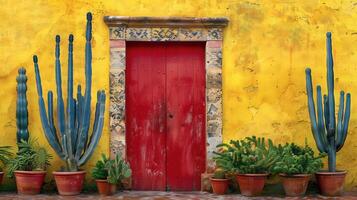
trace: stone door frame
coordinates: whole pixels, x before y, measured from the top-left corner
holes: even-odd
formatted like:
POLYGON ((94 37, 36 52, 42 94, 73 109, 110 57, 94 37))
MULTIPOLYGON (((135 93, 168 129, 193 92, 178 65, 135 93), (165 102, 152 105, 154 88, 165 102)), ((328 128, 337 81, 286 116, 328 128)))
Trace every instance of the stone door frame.
POLYGON ((206 127, 207 157, 206 172, 212 165, 212 153, 215 149, 216 145, 222 142, 222 52, 223 30, 228 23, 228 19, 224 17, 214 18, 198 18, 176 17, 139 17, 117 16, 105 16, 104 21, 109 28, 110 52, 110 107, 109 111, 110 119, 110 152, 111 156, 115 155, 117 152, 121 152, 123 157, 126 157, 125 114, 125 84, 126 52, 126 41, 155 41, 159 42, 170 41, 182 42, 189 41, 202 41, 206 42, 205 56, 206 86, 206 127))

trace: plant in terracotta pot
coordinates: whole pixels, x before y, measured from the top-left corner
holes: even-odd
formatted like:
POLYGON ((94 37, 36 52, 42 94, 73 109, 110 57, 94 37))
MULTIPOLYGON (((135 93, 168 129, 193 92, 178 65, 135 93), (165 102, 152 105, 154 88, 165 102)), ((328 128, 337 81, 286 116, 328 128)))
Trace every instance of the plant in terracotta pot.
POLYGON ((280 175, 282 179, 284 190, 287 196, 303 196, 306 192, 309 181, 311 174, 312 174, 320 170, 323 166, 322 159, 320 159, 326 155, 322 154, 315 156, 313 151, 306 143, 304 147, 301 147, 293 143, 284 145, 279 155, 279 159, 273 166, 271 170, 272 173, 276 173, 280 175))
POLYGON ((0 185, 2 182, 4 174, 3 169, 6 166, 13 155, 11 151, 10 152, 11 148, 10 146, 0 146, 0 185))
POLYGON ((8 166, 8 177, 15 177, 18 194, 24 194, 31 195, 40 193, 46 174, 46 170, 50 163, 49 161, 52 157, 45 148, 39 146, 35 142, 30 140, 26 142, 27 141, 22 140, 18 145, 19 149, 15 157, 9 161, 8 166))
POLYGON ((217 168, 214 173, 210 180, 211 180, 211 184, 213 192, 214 193, 220 195, 224 195, 227 191, 229 182, 229 178, 228 180, 225 175, 226 173, 223 169, 217 168))
POLYGON ((259 195, 262 191, 264 187, 265 181, 272 166, 278 159, 278 148, 274 146, 271 140, 269 139, 267 145, 264 138, 259 138, 254 136, 248 137, 242 140, 231 140, 229 145, 224 143, 217 146, 219 148, 221 148, 219 152, 213 152, 220 157, 215 159, 217 166, 227 166, 224 168, 234 171, 238 173, 236 177, 241 191, 242 195, 249 196, 255 196, 259 195))
POLYGON ((56 43, 55 54, 55 69, 57 100, 57 121, 58 127, 55 129, 53 106, 53 95, 52 91, 48 91, 48 108, 46 109, 42 92, 42 87, 38 61, 36 54, 33 58, 35 70, 38 98, 40 118, 45 135, 50 145, 56 153, 66 164, 62 171, 53 172, 59 194, 64 195, 76 195, 80 193, 82 189, 86 172, 80 169, 90 158, 101 137, 104 122, 105 100, 105 93, 102 89, 97 92, 97 101, 94 116, 94 124, 90 127, 91 115, 92 111, 91 106, 92 64, 92 52, 91 48, 92 32, 92 14, 87 12, 86 42, 85 53, 85 90, 83 96, 81 90, 81 85, 78 85, 77 94, 77 99, 73 98, 73 35, 69 35, 68 56, 67 99, 67 106, 65 110, 62 88, 60 54, 60 37, 58 34, 55 39, 56 43))
POLYGON ((316 89, 317 95, 317 110, 315 110, 315 101, 314 101, 312 84, 311 69, 309 68, 305 69, 306 77, 306 86, 308 101, 308 107, 311 124, 311 128, 318 150, 328 155, 328 171, 322 171, 315 174, 320 191, 323 195, 332 196, 342 195, 344 182, 346 174, 346 170, 336 170, 336 154, 343 146, 347 137, 351 105, 351 96, 350 92, 345 95, 344 91, 340 91, 340 99, 337 117, 336 120, 334 89, 334 75, 333 64, 332 47, 331 34, 329 31, 326 35, 327 59, 327 95, 322 96, 321 87, 319 84, 316 89))
POLYGON ((116 191, 116 187, 123 179, 128 178, 131 176, 131 170, 129 164, 125 162, 122 158, 120 153, 117 153, 114 160, 109 160, 103 153, 102 156, 102 160, 97 161, 96 165, 95 166, 92 171, 92 177, 97 180, 96 181, 97 186, 98 190, 101 195, 110 195, 115 193, 116 191))

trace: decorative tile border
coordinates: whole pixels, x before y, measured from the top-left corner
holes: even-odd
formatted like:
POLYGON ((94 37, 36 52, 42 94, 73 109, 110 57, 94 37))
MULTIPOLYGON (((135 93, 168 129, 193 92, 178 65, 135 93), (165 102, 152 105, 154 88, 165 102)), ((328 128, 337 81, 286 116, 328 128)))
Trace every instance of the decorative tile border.
MULTIPOLYGON (((222 142, 222 51, 223 29, 229 21, 225 18, 159 18, 137 17, 118 17, 108 16, 103 19, 109 27, 110 49, 110 127, 111 134, 110 141, 110 151, 112 156, 119 152, 125 157, 126 144, 125 139, 125 68, 126 66, 125 59, 126 52, 125 43, 127 41, 206 41, 206 128, 207 138, 207 160, 206 173, 211 173, 214 167, 214 163, 212 160, 213 152, 218 144, 222 142)), ((207 177, 203 175, 202 181, 206 181, 207 177)))

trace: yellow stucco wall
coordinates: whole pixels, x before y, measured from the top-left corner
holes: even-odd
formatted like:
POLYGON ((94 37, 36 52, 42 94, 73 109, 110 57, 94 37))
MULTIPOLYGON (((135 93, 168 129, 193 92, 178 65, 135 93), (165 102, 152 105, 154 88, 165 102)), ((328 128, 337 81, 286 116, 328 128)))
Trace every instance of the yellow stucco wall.
MULTIPOLYGON (((97 89, 104 88, 108 93, 109 85, 109 54, 108 29, 101 18, 106 15, 151 16, 189 16, 202 17, 229 16, 230 22, 224 33, 223 71, 224 125, 223 135, 225 141, 254 134, 271 138, 276 142, 292 141, 303 144, 305 137, 313 147, 314 142, 311 134, 306 102, 304 69, 307 65, 312 67, 314 83, 320 82, 325 89, 325 31, 333 32, 333 41, 335 64, 336 89, 345 89, 357 95, 357 79, 354 78, 357 71, 357 22, 357 7, 353 1, 328 1, 268 0, 264 1, 244 0, 109 0, 76 1, 72 0, 53 1, 47 0, 20 0, 15 2, 11 0, 0 0, 0 104, 0 145, 15 145, 16 125, 15 115, 16 101, 16 76, 18 67, 25 66, 28 72, 29 128, 32 137, 37 137, 40 144, 50 148, 43 135, 39 116, 32 58, 32 54, 38 54, 43 81, 44 90, 55 89, 54 80, 54 34, 62 35, 63 41, 67 41, 68 33, 75 34, 75 82, 83 82, 85 14, 88 10, 94 13, 93 36, 93 97, 97 89)), ((357 132, 355 109, 356 102, 352 97, 352 112, 349 135, 344 148, 337 155, 338 168, 348 170, 349 174, 346 183, 349 190, 354 189, 357 185, 354 180, 357 176, 356 159, 357 145, 352 144, 357 132)), ((109 152, 109 124, 107 116, 102 138, 94 156, 86 167, 92 167, 100 152, 109 152)), ((63 163, 55 155, 51 170, 57 169, 63 163)), ((62 50, 63 66, 67 63, 66 55, 67 49, 63 42, 62 50)), ((66 81, 65 75, 62 81, 66 81)))

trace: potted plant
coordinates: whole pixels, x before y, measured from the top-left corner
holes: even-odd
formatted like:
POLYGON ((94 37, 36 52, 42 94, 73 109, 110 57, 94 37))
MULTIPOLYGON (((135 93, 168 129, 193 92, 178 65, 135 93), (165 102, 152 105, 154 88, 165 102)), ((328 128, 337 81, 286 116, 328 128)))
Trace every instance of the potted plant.
POLYGON ((219 148, 223 148, 218 152, 213 153, 219 156, 215 158, 215 160, 218 166, 225 166, 225 168, 237 172, 236 178, 240 188, 242 195, 247 196, 255 196, 259 195, 262 191, 264 187, 265 181, 272 165, 277 161, 278 157, 278 148, 274 146, 270 138, 268 141, 268 146, 265 142, 265 139, 253 136, 251 137, 247 137, 242 140, 231 140, 229 145, 224 143, 216 146, 219 148))
POLYGON ((30 140, 27 142, 23 140, 19 143, 18 142, 19 149, 15 157, 9 161, 8 166, 8 177, 12 177, 15 175, 17 190, 19 194, 24 194, 29 195, 38 194, 41 190, 46 174, 46 168, 50 165, 49 161, 52 157, 45 148, 39 146, 30 140))
POLYGON ((105 98, 105 93, 102 89, 97 92, 97 100, 93 126, 90 126, 90 117, 92 112, 91 105, 92 58, 91 42, 92 36, 92 14, 87 12, 86 42, 85 57, 85 81, 86 85, 84 95, 82 95, 81 89, 81 85, 78 85, 77 94, 77 99, 73 99, 73 35, 69 35, 68 59, 67 108, 65 109, 62 93, 61 68, 60 59, 60 35, 56 36, 55 60, 57 93, 57 113, 58 127, 55 128, 53 108, 53 95, 52 91, 48 91, 48 108, 46 111, 44 100, 42 94, 42 89, 40 73, 38 63, 38 58, 35 54, 33 58, 35 70, 40 116, 43 129, 46 137, 49 143, 56 153, 66 164, 61 171, 53 172, 59 194, 64 195, 76 195, 81 192, 86 172, 80 169, 89 159, 98 143, 101 136, 104 122, 105 98), (90 127, 93 127, 90 134, 90 127))
POLYGON ((226 173, 223 169, 217 168, 219 169, 216 169, 213 175, 210 179, 213 192, 214 193, 218 195, 223 195, 227 192, 229 181, 230 180, 226 178, 225 173, 226 173))
POLYGON ((306 76, 306 86, 308 101, 308 107, 312 131, 318 150, 328 155, 328 171, 317 172, 316 177, 319 189, 322 194, 328 196, 333 196, 342 195, 344 180, 347 172, 344 170, 336 170, 336 154, 344 145, 347 135, 350 116, 351 100, 351 94, 349 93, 345 96, 344 90, 340 92, 340 102, 338 110, 337 120, 336 121, 334 90, 334 77, 331 34, 329 31, 326 35, 327 51, 327 94, 322 97, 320 84, 316 87, 317 95, 317 110, 315 110, 315 104, 313 94, 311 71, 310 67, 305 70, 306 76))
POLYGON ((92 177, 96 179, 96 182, 98 190, 101 195, 110 195, 115 193, 117 184, 122 182, 121 181, 125 178, 129 178, 131 175, 131 170, 128 163, 127 163, 121 158, 121 154, 120 153, 116 154, 116 155, 114 160, 109 160, 103 153, 102 156, 102 160, 97 161, 96 165, 95 166, 92 171, 92 177))
POLYGON ((0 146, 0 185, 2 182, 4 174, 3 169, 6 166, 13 155, 10 151, 11 149, 11 147, 9 146, 0 146))
POLYGON ((271 170, 275 173, 279 174, 282 179, 283 187, 285 192, 287 196, 303 196, 306 192, 309 181, 311 174, 312 174, 320 170, 323 166, 322 160, 321 158, 326 155, 320 154, 319 156, 315 156, 313 150, 306 143, 304 147, 301 147, 293 143, 284 145, 280 153, 279 159, 273 166, 271 170))

